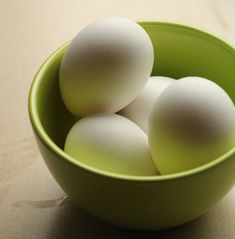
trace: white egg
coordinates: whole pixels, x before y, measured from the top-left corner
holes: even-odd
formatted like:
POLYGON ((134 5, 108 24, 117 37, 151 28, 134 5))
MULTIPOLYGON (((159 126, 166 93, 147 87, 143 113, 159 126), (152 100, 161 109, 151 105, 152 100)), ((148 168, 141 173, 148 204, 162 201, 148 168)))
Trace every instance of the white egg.
POLYGON ((166 88, 168 86, 175 80, 169 77, 159 76, 153 76, 151 77, 150 77, 147 83, 142 91, 137 97, 137 98, 119 112, 119 114, 131 120, 135 123, 147 133, 149 117, 153 106, 156 100, 159 96, 166 88))
POLYGON ((149 140, 152 156, 161 174, 168 174, 175 173, 195 168, 215 159, 225 153, 235 145, 235 108, 233 102, 222 88, 211 81, 198 77, 186 77, 172 83, 160 96, 153 107, 149 122, 149 140))
POLYGON ((60 70, 60 89, 63 100, 66 106, 71 113, 80 117, 88 114, 100 112, 108 112, 113 113, 119 111, 133 100, 140 92, 146 83, 151 73, 153 64, 154 55, 152 43, 149 37, 142 27, 133 21, 125 18, 120 18, 112 17, 97 21, 87 26, 81 31, 77 35, 70 44, 62 60, 60 70))
POLYGON ((80 162, 97 169, 119 174, 122 174, 136 176, 146 176, 157 175, 157 171, 151 156, 148 145, 146 134, 136 125, 131 121, 119 115, 108 113, 99 113, 91 115, 85 117, 80 120, 73 126, 68 135, 65 144, 65 152, 80 162))

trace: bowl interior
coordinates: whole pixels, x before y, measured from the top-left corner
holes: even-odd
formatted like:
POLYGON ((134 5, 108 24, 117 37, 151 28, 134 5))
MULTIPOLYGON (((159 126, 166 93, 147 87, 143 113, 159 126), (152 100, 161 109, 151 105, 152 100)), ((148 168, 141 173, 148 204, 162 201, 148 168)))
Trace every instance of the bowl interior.
MULTIPOLYGON (((150 22, 140 23, 147 32, 152 40, 155 53, 155 61, 152 75, 160 75, 172 77, 177 79, 186 76, 200 76, 212 80, 222 87, 230 96, 235 103, 235 50, 225 42, 217 38, 212 35, 190 27, 170 23, 150 22)), ((58 80, 58 76, 61 59, 68 44, 67 43, 53 54, 45 63, 37 74, 41 81, 37 81, 37 92, 35 102, 35 107, 42 125, 44 129, 53 142, 62 149, 68 132, 72 126, 78 119, 70 114, 65 107, 60 95, 58 80)))

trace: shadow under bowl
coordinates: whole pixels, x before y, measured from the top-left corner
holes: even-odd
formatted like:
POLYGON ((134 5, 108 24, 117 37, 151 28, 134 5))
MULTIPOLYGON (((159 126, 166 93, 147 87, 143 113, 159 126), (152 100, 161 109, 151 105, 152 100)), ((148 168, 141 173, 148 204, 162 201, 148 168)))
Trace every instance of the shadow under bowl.
MULTIPOLYGON (((29 95, 29 114, 38 145, 45 162, 55 179, 68 196, 88 212, 98 218, 118 226, 140 230, 159 230, 185 223, 202 215, 226 195, 234 185, 235 179, 235 149, 231 150, 219 158, 198 168, 184 172, 165 176, 137 177, 118 175, 92 168, 73 159, 63 152, 63 147, 67 133, 77 119, 67 111, 61 99, 58 82, 58 75, 61 59, 68 44, 67 43, 50 56, 42 65, 33 81, 29 95)), ((215 82, 227 91, 227 92, 235 103, 235 49, 227 43, 211 34, 191 27, 172 23, 154 22, 141 22, 140 24, 149 35, 153 43, 155 54, 155 61, 152 75, 161 75, 176 78, 187 76, 199 76, 207 78, 215 82)))

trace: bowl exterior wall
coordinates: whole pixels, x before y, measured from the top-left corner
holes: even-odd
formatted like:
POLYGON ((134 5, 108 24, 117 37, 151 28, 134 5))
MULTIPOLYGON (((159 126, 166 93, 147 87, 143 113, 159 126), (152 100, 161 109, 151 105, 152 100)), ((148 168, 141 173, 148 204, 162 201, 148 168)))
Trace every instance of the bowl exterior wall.
POLYGON ((159 230, 185 223, 203 214, 219 201, 233 187, 235 180, 235 157, 228 158, 225 162, 199 174, 167 181, 139 182, 129 181, 106 177, 98 175, 73 165, 57 155, 46 146, 36 137, 38 145, 45 162, 55 179, 68 196, 82 208, 91 214, 98 218, 115 225, 131 229, 140 230, 159 230))

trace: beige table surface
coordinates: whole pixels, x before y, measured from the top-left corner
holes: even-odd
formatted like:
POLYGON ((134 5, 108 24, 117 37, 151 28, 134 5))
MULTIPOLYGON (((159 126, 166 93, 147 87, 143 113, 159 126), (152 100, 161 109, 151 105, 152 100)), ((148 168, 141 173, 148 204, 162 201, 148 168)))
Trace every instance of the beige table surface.
POLYGON ((37 0, 0 0, 0 127, 0 239, 20 238, 24 239, 33 238, 53 238, 57 239, 64 238, 99 239, 119 238, 157 238, 228 239, 235 238, 235 190, 229 193, 221 203, 206 215, 186 225, 167 231, 151 233, 132 232, 116 228, 96 220, 71 203, 65 196, 49 173, 38 151, 33 138, 27 112, 27 96, 30 84, 37 69, 45 58, 63 43, 70 39, 86 24, 96 19, 107 16, 123 16, 138 20, 144 19, 173 21, 190 24, 201 27, 215 33, 231 42, 235 42, 235 0, 183 0, 118 0, 114 1, 102 0, 37 0))

